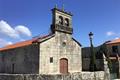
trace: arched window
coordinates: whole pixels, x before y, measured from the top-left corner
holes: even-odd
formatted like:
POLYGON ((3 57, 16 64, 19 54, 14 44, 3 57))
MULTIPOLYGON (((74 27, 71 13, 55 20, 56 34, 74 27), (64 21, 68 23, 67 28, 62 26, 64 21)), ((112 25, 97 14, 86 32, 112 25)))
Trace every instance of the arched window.
POLYGON ((59 16, 59 24, 63 25, 63 17, 61 16, 59 16))
POLYGON ((65 20, 65 25, 68 26, 69 26, 69 19, 67 17, 65 20))

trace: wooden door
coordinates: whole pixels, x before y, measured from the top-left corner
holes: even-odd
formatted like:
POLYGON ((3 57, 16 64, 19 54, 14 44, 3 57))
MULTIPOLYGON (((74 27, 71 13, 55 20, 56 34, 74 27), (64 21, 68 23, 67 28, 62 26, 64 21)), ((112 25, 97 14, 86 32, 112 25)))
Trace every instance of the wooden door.
POLYGON ((68 72, 68 60, 66 58, 62 58, 61 60, 60 58, 60 73, 65 74, 69 73, 68 72))

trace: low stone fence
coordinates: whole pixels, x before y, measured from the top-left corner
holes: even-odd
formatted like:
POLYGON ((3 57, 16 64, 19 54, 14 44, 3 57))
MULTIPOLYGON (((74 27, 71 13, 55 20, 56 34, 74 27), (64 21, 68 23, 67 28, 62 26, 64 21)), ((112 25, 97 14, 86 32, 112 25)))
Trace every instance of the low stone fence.
POLYGON ((82 80, 110 80, 110 74, 103 71, 99 71, 95 72, 82 72, 82 80))
POLYGON ((76 73, 65 75, 47 75, 33 74, 0 74, 0 80, 109 80, 109 77, 106 75, 105 74, 103 71, 98 71, 100 72, 86 72, 76 73))

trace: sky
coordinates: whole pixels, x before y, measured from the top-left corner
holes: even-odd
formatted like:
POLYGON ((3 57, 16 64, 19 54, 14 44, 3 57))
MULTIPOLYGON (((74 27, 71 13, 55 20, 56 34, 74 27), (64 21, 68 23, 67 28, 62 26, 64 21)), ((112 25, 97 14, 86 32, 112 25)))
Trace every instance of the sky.
POLYGON ((58 8, 61 9, 63 4, 64 4, 64 7, 65 11, 71 12, 73 15, 72 20, 73 32, 73 36, 76 40, 82 44, 82 47, 86 47, 89 46, 89 35, 88 37, 89 32, 93 32, 94 35, 93 40, 93 45, 96 46, 100 45, 106 41, 110 40, 117 39, 120 37, 120 0, 0 0, 0 47, 6 46, 7 45, 14 44, 14 43, 30 39, 35 36, 41 35, 40 36, 44 35, 49 34, 50 30, 50 26, 52 22, 52 15, 51 10, 57 3, 58 8))

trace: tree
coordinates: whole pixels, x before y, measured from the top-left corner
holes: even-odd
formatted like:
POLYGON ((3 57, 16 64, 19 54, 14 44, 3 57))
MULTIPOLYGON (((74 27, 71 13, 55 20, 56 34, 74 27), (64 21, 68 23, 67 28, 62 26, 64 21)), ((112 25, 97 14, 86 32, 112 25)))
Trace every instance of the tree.
POLYGON ((97 52, 103 55, 104 54, 108 62, 108 66, 110 70, 111 73, 112 69, 112 64, 110 58, 109 49, 107 47, 106 43, 105 43, 101 45, 99 51, 97 52))

